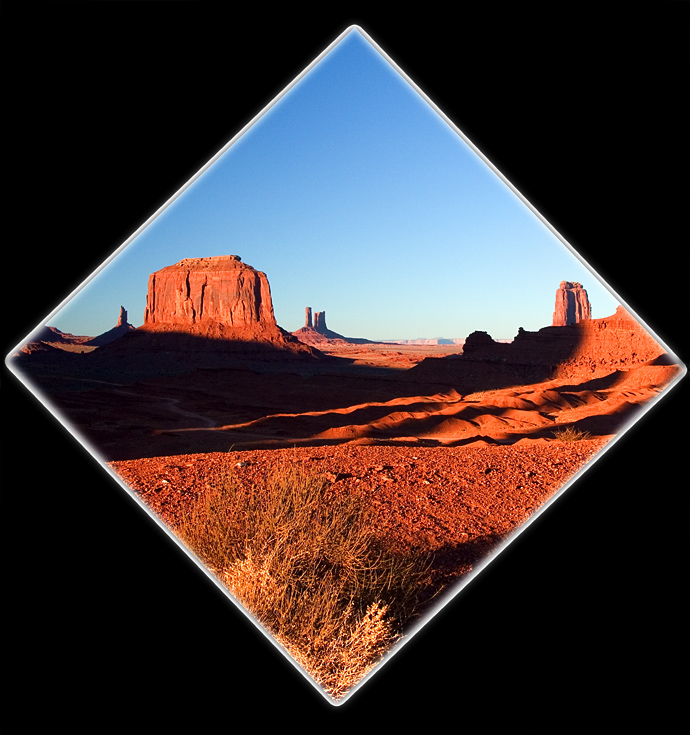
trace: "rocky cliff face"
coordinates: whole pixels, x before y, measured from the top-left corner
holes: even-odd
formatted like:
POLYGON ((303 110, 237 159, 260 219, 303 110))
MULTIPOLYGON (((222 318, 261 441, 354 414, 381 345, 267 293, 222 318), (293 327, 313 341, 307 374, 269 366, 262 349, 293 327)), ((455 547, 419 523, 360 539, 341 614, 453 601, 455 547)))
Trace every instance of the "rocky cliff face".
POLYGON ((314 329, 321 334, 327 336, 329 331, 326 325, 325 310, 320 312, 316 312, 314 316, 314 329))
POLYGON ((285 339, 286 333, 277 324, 274 314, 269 283, 265 274, 242 262, 238 255, 186 259, 151 274, 149 280, 143 330, 151 332, 177 331, 217 338, 228 338, 253 341, 257 340, 280 341, 285 339))
POLYGON ((152 273, 149 278, 144 324, 93 352, 93 359, 103 366, 115 365, 137 373, 172 374, 200 368, 218 368, 255 363, 264 367, 271 363, 277 370, 294 364, 294 359, 302 360, 323 357, 318 350, 302 343, 276 323, 268 280, 265 274, 242 262, 238 255, 202 258, 188 258, 152 273))
POLYGON ((556 293, 555 306, 555 310, 553 316, 553 326, 565 326, 583 321, 591 318, 591 307, 586 290, 577 282, 562 281, 556 293))
POLYGON ((430 379, 449 380, 470 388, 485 389, 524 384, 552 379, 596 377, 664 358, 666 352, 623 307, 618 307, 614 315, 599 319, 589 319, 565 326, 551 326, 532 332, 521 329, 511 343, 502 344, 495 341, 485 332, 475 332, 467 338, 462 355, 439 358, 427 358, 409 373, 430 379))
POLYGON ((276 326, 268 281, 265 274, 242 262, 238 255, 203 258, 189 258, 150 274, 144 322, 149 328, 158 324, 173 324, 185 327, 207 321, 216 321, 238 329, 276 326))

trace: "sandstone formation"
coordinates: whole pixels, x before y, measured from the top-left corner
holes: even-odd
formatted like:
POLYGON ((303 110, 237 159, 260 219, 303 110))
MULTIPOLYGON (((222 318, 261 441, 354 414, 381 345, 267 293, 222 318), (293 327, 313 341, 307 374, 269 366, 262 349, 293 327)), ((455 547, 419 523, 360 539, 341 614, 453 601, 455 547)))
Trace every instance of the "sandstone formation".
POLYGON ((329 330, 326 325, 325 310, 320 312, 316 312, 314 319, 314 327, 316 331, 326 336, 329 330))
POLYGON ((20 347, 14 355, 27 355, 40 353, 53 354, 57 351, 69 350, 88 343, 92 339, 88 336, 79 336, 64 332, 54 327, 45 326, 32 335, 30 341, 20 347))
POLYGON ((591 307, 586 290, 577 282, 562 281, 556 293, 555 306, 555 310, 553 316, 553 326, 565 326, 583 321, 591 318, 591 307))
POLYGON ((512 343, 495 342, 486 332, 475 332, 468 336, 461 355, 441 358, 428 358, 410 371, 411 376, 432 380, 449 381, 463 389, 474 390, 496 388, 554 379, 596 377, 643 364, 668 359, 665 351, 637 322, 623 307, 619 306, 613 316, 597 319, 586 319, 570 325, 545 327, 533 333, 520 328, 512 343))
MULTIPOLYGON (((70 351, 87 354, 67 355, 70 363, 63 366, 73 378, 120 382, 188 373, 201 369, 236 368, 275 372, 300 370, 305 362, 325 358, 318 349, 303 343, 276 324, 269 285, 265 274, 242 262, 238 255, 185 259, 150 275, 143 325, 136 328, 129 324, 126 310, 121 307, 118 325, 111 330, 70 351)), ((37 369, 55 359, 43 350, 34 349, 34 355, 27 367, 37 369)))
POLYGON ((312 307, 305 307, 305 326, 291 334, 305 344, 311 345, 340 344, 344 343, 349 344, 363 344, 370 343, 370 341, 362 338, 348 338, 329 329, 326 324, 326 312, 322 311, 314 313, 312 322, 312 307))
POLYGON ((99 347, 105 344, 112 342, 130 331, 136 328, 128 322, 127 312, 123 306, 121 306, 118 320, 115 327, 97 336, 85 343, 86 345, 99 347))
POLYGON ((303 356, 320 356, 316 350, 302 343, 277 324, 273 308, 270 287, 266 274, 246 264, 236 255, 200 258, 188 258, 153 273, 149 277, 147 298, 143 325, 136 330, 135 336, 149 335, 148 346, 154 343, 160 348, 173 351, 265 353, 268 348, 274 350, 276 359, 281 359, 289 353, 299 353, 303 356))
POLYGON ((275 321, 269 284, 265 274, 242 262, 238 255, 202 258, 189 258, 150 274, 143 329, 147 331, 180 331, 219 337, 236 337, 241 339, 279 341, 286 337, 275 321))

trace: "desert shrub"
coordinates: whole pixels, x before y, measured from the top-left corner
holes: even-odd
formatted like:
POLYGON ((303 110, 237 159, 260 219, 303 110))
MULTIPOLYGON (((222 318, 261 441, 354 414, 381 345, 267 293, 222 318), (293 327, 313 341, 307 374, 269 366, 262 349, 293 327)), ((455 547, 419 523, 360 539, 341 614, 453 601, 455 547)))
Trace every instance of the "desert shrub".
POLYGON ((335 699, 343 694, 373 667, 380 656, 400 637, 404 621, 414 614, 423 577, 429 567, 425 556, 403 557, 387 552, 375 535, 375 527, 366 505, 354 495, 334 492, 329 483, 294 464, 281 467, 250 492, 241 489, 231 476, 200 494, 179 523, 177 534, 208 568, 215 572, 235 597, 335 699))
POLYGON ((585 440, 591 438, 590 432, 580 430, 574 427, 565 427, 553 432, 554 437, 560 441, 569 442, 585 440))

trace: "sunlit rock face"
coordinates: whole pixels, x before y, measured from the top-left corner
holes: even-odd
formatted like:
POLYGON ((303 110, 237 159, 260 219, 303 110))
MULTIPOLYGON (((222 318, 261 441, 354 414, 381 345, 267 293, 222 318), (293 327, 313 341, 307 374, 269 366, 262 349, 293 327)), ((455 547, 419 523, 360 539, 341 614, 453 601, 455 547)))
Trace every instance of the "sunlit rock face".
POLYGON ((202 258, 189 258, 150 274, 143 329, 147 331, 181 331, 219 337, 225 336, 245 340, 282 338, 285 334, 276 323, 268 280, 265 274, 242 262, 238 255, 202 258))
POLYGON ((553 317, 553 326, 565 326, 579 322, 591 318, 591 307, 586 290, 577 282, 562 281, 556 293, 555 305, 555 309, 553 317))

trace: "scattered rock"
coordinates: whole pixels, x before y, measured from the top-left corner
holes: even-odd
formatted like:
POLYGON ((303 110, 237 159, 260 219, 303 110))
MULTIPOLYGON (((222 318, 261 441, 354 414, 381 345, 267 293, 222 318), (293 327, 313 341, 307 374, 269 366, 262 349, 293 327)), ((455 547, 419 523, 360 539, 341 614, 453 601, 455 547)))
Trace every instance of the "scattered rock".
POLYGON ((325 473, 325 477, 329 482, 333 483, 338 482, 347 478, 352 477, 352 473, 333 472, 329 471, 325 473))

